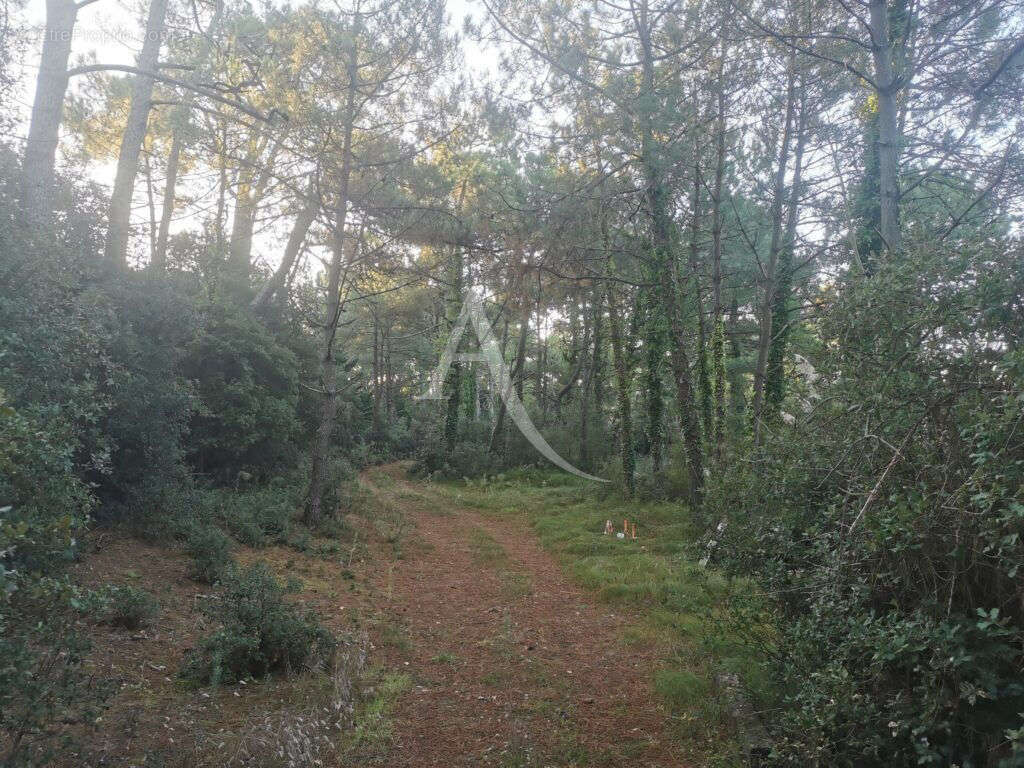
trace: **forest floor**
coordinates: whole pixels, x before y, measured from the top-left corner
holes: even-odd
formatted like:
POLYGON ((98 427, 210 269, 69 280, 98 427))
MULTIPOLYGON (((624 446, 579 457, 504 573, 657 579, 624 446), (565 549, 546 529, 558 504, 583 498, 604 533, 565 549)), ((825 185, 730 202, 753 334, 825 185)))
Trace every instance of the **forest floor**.
MULTIPOLYGON (((355 727, 337 750, 323 753, 326 765, 546 767, 550 766, 695 766, 731 764, 727 721, 710 682, 715 666, 732 646, 727 635, 714 629, 727 584, 692 564, 690 532, 675 503, 632 504, 594 499, 555 473, 502 477, 479 483, 429 483, 408 478, 404 463, 368 469, 361 475, 358 511, 349 517, 354 539, 337 546, 314 540, 303 550, 281 545, 234 552, 240 564, 262 559, 282 577, 299 577, 303 588, 294 598, 315 609, 325 625, 340 635, 368 637, 368 665, 355 727), (602 535, 605 517, 639 521, 638 542, 602 535)), ((92 553, 78 569, 83 584, 130 583, 155 593, 162 611, 150 627, 133 632, 95 626, 89 663, 96 676, 118 686, 109 708, 81 740, 88 747, 76 755, 75 765, 148 766, 275 765, 270 755, 286 711, 300 720, 330 698, 330 679, 310 674, 210 689, 185 685, 176 674, 187 651, 212 630, 199 607, 214 589, 188 581, 188 559, 181 552, 107 532, 94 536, 92 553), (263 744, 268 760, 248 760, 263 744)))
POLYGON ((535 765, 680 766, 685 762, 673 740, 666 735, 666 715, 652 688, 651 669, 657 664, 653 647, 627 648, 621 640, 630 617, 599 602, 572 583, 524 520, 502 520, 458 503, 447 489, 410 483, 397 464, 365 473, 364 480, 379 501, 402 509, 411 527, 403 556, 376 576, 376 586, 404 641, 387 653, 391 664, 408 665, 418 685, 398 702, 394 715, 395 741, 390 766, 535 765))

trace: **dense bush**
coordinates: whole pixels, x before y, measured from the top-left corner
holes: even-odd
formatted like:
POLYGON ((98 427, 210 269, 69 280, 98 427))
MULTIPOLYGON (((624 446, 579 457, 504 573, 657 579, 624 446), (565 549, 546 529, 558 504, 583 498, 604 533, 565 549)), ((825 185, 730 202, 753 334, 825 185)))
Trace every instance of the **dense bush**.
POLYGON ((49 729, 56 717, 83 716, 95 710, 107 693, 80 666, 89 645, 79 631, 79 607, 85 605, 85 596, 68 580, 64 567, 78 555, 78 541, 94 503, 87 489, 72 471, 75 443, 58 419, 47 425, 27 417, 0 401, 0 661, 0 763, 6 766, 45 765, 62 746, 49 729))
MULTIPOLYGON (((97 212, 96 197, 81 196, 74 212, 65 213, 66 231, 61 239, 26 230, 9 202, 8 189, 0 188, 0 294, 0 661, 0 763, 6 766, 47 765, 69 745, 52 727, 55 720, 89 716, 99 707, 108 691, 81 668, 88 644, 79 628, 88 595, 71 583, 65 567, 80 554, 80 539, 98 505, 85 477, 108 473, 115 444, 104 427, 110 404, 105 388, 118 365, 109 355, 112 333, 106 314, 92 311, 105 300, 82 290, 82 282, 90 272, 89 256, 99 237, 90 215, 97 212)), ((0 147, 0 166, 10 166, 10 155, 0 147)))
POLYGON ((57 427, 72 447, 73 471, 92 485, 100 503, 94 511, 98 519, 126 518, 139 523, 138 529, 166 518, 184 478, 180 444, 191 406, 187 388, 176 371, 182 343, 193 334, 195 324, 187 287, 176 280, 139 273, 110 274, 96 257, 100 241, 91 218, 97 201, 87 192, 75 198, 75 209, 64 212, 64 231, 46 238, 23 230, 18 223, 2 220, 11 210, 0 210, 0 382, 12 405, 26 416, 57 427))
POLYGON ((301 504, 303 488, 296 478, 281 478, 280 481, 247 489, 208 489, 197 494, 200 513, 203 519, 215 522, 242 544, 254 547, 261 547, 284 542, 288 537, 301 504))
POLYGON ((101 424, 112 445, 108 469, 93 476, 101 506, 101 519, 123 519, 137 531, 151 538, 167 535, 169 522, 180 515, 186 503, 184 492, 187 487, 183 447, 193 402, 188 386, 179 372, 182 345, 195 333, 197 318, 185 286, 170 278, 143 273, 131 273, 105 278, 111 334, 109 353, 115 364, 103 389, 110 405, 101 424))
POLYGON ((134 630, 146 625, 159 613, 159 605, 155 598, 146 590, 129 585, 114 586, 101 593, 103 623, 116 627, 134 630))
POLYGON ((969 253, 915 252, 866 281, 846 286, 822 318, 821 333, 830 343, 819 361, 821 399, 791 425, 776 425, 755 462, 735 466, 710 489, 711 505, 731 521, 722 552, 736 573, 756 575, 773 599, 744 613, 748 629, 769 616, 777 630, 767 653, 778 689, 772 725, 777 763, 796 765, 861 766, 923 765, 1024 766, 1020 732, 1024 708, 1024 581, 1024 431, 1020 427, 1024 404, 1024 313, 1020 254, 993 255, 978 247, 969 253))
POLYGON ((230 552, 230 540, 218 527, 207 524, 195 524, 189 532, 185 549, 192 559, 189 569, 189 576, 199 582, 209 584, 217 583, 226 574, 233 564, 230 552))
MULTIPOLYGON (((315 360, 313 336, 286 303, 254 316, 247 307, 253 291, 249 283, 227 286, 221 276, 223 257, 202 246, 187 270, 117 270, 102 259, 108 192, 95 186, 59 183, 51 228, 30 227, 14 202, 18 171, 16 155, 0 143, 0 694, 0 765, 47 764, 64 746, 60 719, 76 720, 97 708, 106 690, 83 672, 81 663, 88 646, 80 630, 85 611, 130 628, 144 623, 152 607, 145 595, 126 587, 110 595, 92 595, 73 584, 65 566, 81 555, 80 543, 90 522, 121 526, 146 537, 187 536, 194 578, 212 582, 222 577, 230 564, 227 539, 210 525, 219 522, 253 545, 286 540, 305 485, 288 475, 297 468, 316 416, 316 397, 298 384, 315 360), (218 503, 208 503, 208 492, 221 495, 218 503)), ((351 467, 337 460, 334 506, 342 506, 351 484, 351 467)), ((357 411, 350 396, 342 405, 342 414, 357 411)), ((285 657, 289 665, 300 655, 292 649, 285 657)))
POLYGON ((336 642, 330 632, 321 626, 313 612, 303 610, 285 600, 286 592, 295 591, 295 585, 282 586, 264 563, 257 563, 224 579, 222 595, 208 610, 209 615, 222 623, 222 628, 201 642, 200 648, 189 656, 183 669, 183 675, 198 682, 215 685, 233 683, 246 678, 260 678, 272 673, 298 671, 329 660, 333 654, 336 642))
POLYGON ((475 478, 501 465, 500 456, 492 455, 489 450, 489 425, 479 421, 465 421, 460 424, 452 453, 447 453, 443 435, 443 425, 440 418, 440 411, 434 409, 420 412, 412 425, 413 433, 417 446, 414 456, 413 473, 422 476, 437 475, 453 478, 475 478))
POLYGON ((298 461, 301 424, 298 417, 300 367, 296 355, 281 343, 245 309, 220 300, 204 308, 204 321, 201 330, 188 344, 182 366, 183 375, 191 381, 197 398, 196 408, 190 423, 189 460, 197 471, 219 483, 234 484, 246 474, 263 481, 282 468, 290 469, 298 461))
MULTIPOLYGON (((80 555, 79 543, 90 520, 125 524, 131 531, 151 537, 183 532, 206 515, 184 459, 193 444, 210 480, 234 485, 246 471, 257 481, 293 467, 299 457, 296 439, 308 433, 313 397, 300 397, 297 380, 312 356, 310 336, 280 312, 271 313, 266 328, 251 319, 244 294, 236 307, 217 297, 214 272, 121 271, 108 269, 101 258, 107 198, 102 189, 60 187, 52 231, 29 230, 14 204, 9 184, 18 177, 12 154, 0 146, 0 511, 0 764, 45 764, 63 746, 55 721, 84 715, 101 702, 103 690, 80 669, 88 645, 78 631, 85 607, 101 605, 72 584, 64 566, 80 555)), ((261 542, 283 537, 297 504, 291 493, 286 505, 277 489, 271 498, 251 499, 261 542)), ((192 542, 197 578, 217 579, 227 563, 226 541, 209 534, 192 542)), ((129 625, 144 621, 149 609, 143 595, 119 591, 111 620, 129 625)))

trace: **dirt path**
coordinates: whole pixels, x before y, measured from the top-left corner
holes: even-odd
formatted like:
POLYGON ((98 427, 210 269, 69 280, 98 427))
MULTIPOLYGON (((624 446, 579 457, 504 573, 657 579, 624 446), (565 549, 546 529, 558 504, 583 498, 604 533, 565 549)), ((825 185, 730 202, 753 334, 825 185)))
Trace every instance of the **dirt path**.
POLYGON ((527 527, 455 506, 437 491, 408 481, 400 465, 390 465, 365 472, 363 482, 379 501, 401 511, 409 526, 403 535, 402 556, 371 577, 391 622, 383 652, 388 664, 408 668, 414 685, 401 699, 394 714, 394 747, 386 762, 390 766, 683 766, 663 736, 664 716, 650 689, 650 671, 655 660, 625 647, 619 638, 626 621, 573 585, 527 527))

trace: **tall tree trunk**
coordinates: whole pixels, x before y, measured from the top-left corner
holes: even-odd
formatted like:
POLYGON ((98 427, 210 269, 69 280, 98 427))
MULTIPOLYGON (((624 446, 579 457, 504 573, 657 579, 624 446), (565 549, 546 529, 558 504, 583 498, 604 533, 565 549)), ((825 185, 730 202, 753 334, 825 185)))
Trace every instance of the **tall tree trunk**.
POLYGON ((619 431, 619 450, 626 495, 631 498, 635 492, 635 459, 633 447, 630 391, 632 382, 631 367, 626 357, 626 351, 622 336, 622 328, 617 299, 613 288, 609 287, 607 294, 609 327, 611 341, 616 390, 616 401, 619 431))
MULTIPOLYGON (((444 384, 447 395, 446 411, 444 427, 444 441, 446 454, 450 456, 454 451, 459 429, 459 412, 463 397, 463 373, 461 361, 455 360, 450 365, 444 384)), ((450 334, 458 320, 464 300, 465 286, 465 272, 463 255, 460 245, 453 246, 449 262, 449 291, 446 310, 447 318, 447 329, 450 334)), ((468 180, 464 179, 456 203, 456 210, 461 214, 464 204, 468 186, 468 180)))
POLYGON ((394 422, 396 415, 396 409, 394 379, 392 364, 392 349, 391 324, 389 323, 383 329, 384 406, 383 411, 385 430, 394 422))
POLYGON ((691 381, 685 335, 680 312, 680 287, 677 282, 677 272, 673 250, 672 221, 668 206, 668 195, 661 176, 661 158, 657 156, 651 111, 658 102, 654 79, 654 59, 646 0, 641 0, 637 22, 641 48, 642 70, 642 89, 648 104, 641 118, 641 158, 645 179, 645 195, 651 221, 651 231, 660 302, 668 322, 670 355, 688 465, 690 485, 690 500, 695 505, 700 503, 704 479, 699 420, 691 381))
POLYGON ((793 176, 789 199, 784 241, 779 258, 777 287, 772 312, 773 335, 769 347, 765 386, 765 410, 769 417, 777 415, 785 394, 784 359, 790 326, 790 307, 792 300, 793 263, 802 181, 803 159, 806 141, 806 109, 804 89, 801 84, 793 176))
POLYGON ((372 383, 373 387, 372 398, 372 428, 375 439, 379 439, 382 432, 381 407, 382 403, 382 363, 381 358, 383 357, 380 340, 380 324, 377 311, 372 309, 373 319, 372 383))
POLYGON ((254 310, 258 310, 268 305, 276 293, 282 289, 286 279, 296 262, 301 251, 308 231, 315 219, 319 206, 310 189, 296 218, 291 231, 279 266, 253 299, 250 306, 254 310))
POLYGON ((695 161, 693 169, 694 181, 691 199, 691 209, 689 255, 689 269, 694 288, 694 302, 697 319, 697 369, 699 398, 705 443, 708 447, 713 444, 714 421, 713 416, 713 403, 710 372, 708 362, 708 341, 702 296, 701 275, 702 271, 699 262, 699 240, 701 209, 701 176, 699 163, 695 161))
POLYGON ((234 268, 248 267, 250 259, 255 218, 255 207, 253 185, 254 170, 251 163, 256 159, 250 154, 239 173, 238 182, 235 188, 235 204, 228 244, 228 263, 234 268))
MULTIPOLYGON (((455 359, 450 366, 444 384, 446 396, 446 410, 444 428, 444 443, 446 455, 452 455, 458 433, 460 404, 462 395, 462 364, 455 359)), ((447 318, 447 329, 450 334, 457 322, 463 299, 463 261, 461 251, 457 245, 450 256, 449 292, 446 310, 447 318)))
POLYGON ((354 21, 347 65, 348 87, 342 136, 341 166, 336 196, 331 263, 328 270, 326 304, 320 353, 320 381, 321 397, 320 420, 312 447, 310 481, 304 518, 307 524, 315 527, 323 518, 322 502, 331 442, 337 411, 337 366, 334 347, 342 306, 340 291, 345 258, 345 233, 353 158, 352 147, 355 119, 355 109, 358 80, 358 49, 356 43, 360 22, 358 13, 354 21))
POLYGON ((142 153, 143 161, 143 168, 146 187, 147 204, 149 215, 149 220, 150 260, 152 261, 156 248, 156 242, 157 230, 155 200, 153 185, 153 179, 150 155, 147 150, 142 153))
MULTIPOLYGON (((139 74, 134 77, 128 118, 122 137, 108 216, 108 230, 105 249, 106 261, 117 266, 125 266, 127 259, 127 251, 130 229, 131 206, 140 153, 145 137, 154 83, 152 78, 139 74)), ((156 72, 162 41, 168 0, 151 0, 143 45, 137 61, 137 67, 144 72, 156 72)))
POLYGON ((595 288, 595 299, 592 307, 591 334, 591 343, 588 347, 590 354, 589 364, 586 369, 581 390, 579 444, 580 466, 588 472, 592 467, 590 452, 590 441, 589 428, 592 398, 595 412, 599 414, 600 410, 596 403, 595 386, 600 358, 599 350, 602 342, 601 336, 604 299, 603 284, 597 284, 595 288))
POLYGON ((724 332, 722 298, 721 294, 722 274, 721 270, 723 219, 722 203, 724 172, 726 156, 725 62, 726 58, 725 37, 723 32, 721 43, 716 91, 715 164, 712 198, 712 362, 715 413, 713 443, 716 462, 721 462, 723 453, 726 391, 724 353, 724 332))
POLYGON ((158 234, 151 264, 155 269, 162 270, 166 268, 169 231, 174 209, 176 184, 180 161, 181 147, 180 132, 176 129, 173 134, 167 162, 158 234))
POLYGON ((894 43, 891 33, 887 0, 869 0, 869 26, 871 35, 878 113, 878 141, 880 216, 880 234, 890 255, 901 249, 901 237, 899 217, 899 189, 898 185, 899 157, 902 140, 899 128, 899 108, 897 100, 898 85, 893 61, 893 49, 894 43))
MULTIPOLYGON (((662 302, 657 301, 652 291, 647 291, 645 296, 644 335, 645 369, 646 379, 645 386, 647 418, 647 441, 652 463, 652 469, 655 474, 660 473, 663 467, 663 447, 665 442, 663 376, 663 370, 666 347, 665 308, 662 302)), ((659 279, 658 271, 664 265, 656 265, 654 278, 659 279)))
POLYGON ((594 315, 593 326, 594 330, 593 349, 591 372, 592 402, 594 413, 599 416, 603 413, 604 390, 603 381, 605 345, 604 328, 605 285, 598 285, 597 300, 594 315))
POLYGON ((742 355, 739 328, 739 311, 737 298, 733 294, 728 318, 730 358, 733 362, 733 369, 729 376, 729 399, 730 411, 735 417, 737 423, 743 424, 743 415, 746 408, 746 402, 744 382, 744 376, 738 365, 742 355))
POLYGON ((789 60, 786 109, 773 186, 773 197, 769 217, 771 224, 771 235, 767 262, 763 267, 763 299, 759 312, 758 352, 754 375, 752 409, 754 444, 760 445, 763 437, 764 415, 764 389, 769 347, 773 331, 772 312, 775 302, 778 260, 783 236, 783 201, 785 197, 785 183, 796 103, 795 73, 795 53, 791 51, 789 60))
POLYGON ((68 82, 67 68, 79 5, 71 0, 46 0, 46 26, 22 169, 21 202, 26 215, 42 221, 52 210, 55 179, 55 163, 64 103, 68 82))
MULTIPOLYGON (((511 377, 515 385, 517 395, 522 403, 523 384, 526 350, 530 325, 529 320, 531 312, 529 299, 524 294, 522 301, 524 307, 520 324, 520 333, 517 348, 515 361, 511 377)), ((497 413, 488 449, 490 453, 497 453, 504 435, 504 422, 507 409, 503 394, 495 389, 495 393, 500 399, 497 413)), ((491 384, 496 385, 497 381, 491 384)))
POLYGON ((254 229, 259 206, 263 198, 272 175, 273 163, 280 145, 279 140, 275 140, 269 151, 258 174, 254 171, 260 162, 267 142, 261 135, 255 141, 243 164, 236 190, 236 199, 229 244, 228 262, 230 267, 240 274, 246 273, 250 267, 254 229))
POLYGON ((224 256, 224 226, 226 210, 226 201, 228 182, 227 157, 228 151, 228 140, 227 125, 225 121, 221 119, 219 134, 219 150, 218 191, 215 230, 215 238, 218 256, 224 256))
MULTIPOLYGON (((173 217, 176 187, 183 141, 182 133, 186 128, 178 126, 173 129, 171 146, 169 151, 162 202, 159 230, 152 265, 155 269, 164 270, 166 266, 170 224, 173 217)), ((207 26, 199 54, 196 59, 195 68, 188 76, 187 82, 195 83, 208 57, 212 44, 212 36, 217 29, 223 14, 224 5, 223 0, 217 0, 213 14, 207 26)), ((195 98, 195 92, 190 90, 184 94, 180 112, 183 121, 187 123, 195 98)))
POLYGON ((547 367, 549 356, 549 347, 547 338, 545 336, 540 343, 540 349, 538 363, 538 382, 539 402, 541 410, 541 425, 546 426, 548 422, 549 400, 550 396, 549 391, 547 372, 547 367))

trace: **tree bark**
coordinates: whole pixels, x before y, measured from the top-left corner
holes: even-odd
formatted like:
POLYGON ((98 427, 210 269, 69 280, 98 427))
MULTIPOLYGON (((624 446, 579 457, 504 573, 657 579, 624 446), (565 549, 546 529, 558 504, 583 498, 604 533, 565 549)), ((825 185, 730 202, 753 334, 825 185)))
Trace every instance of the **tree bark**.
POLYGON ((717 103, 715 169, 712 196, 712 362, 714 397, 714 421, 713 440, 715 461, 720 463, 723 455, 726 387, 725 377, 723 312, 721 291, 722 275, 721 271, 723 218, 722 207, 723 184, 726 155, 726 142, 725 87, 724 72, 726 53, 723 33, 721 44, 722 48, 719 59, 716 98, 717 103))
POLYGON ((646 0, 641 0, 637 20, 637 30, 640 38, 642 65, 642 90, 647 102, 641 121, 641 157, 645 179, 645 195, 651 222, 651 235, 654 248, 654 261, 658 274, 658 284, 660 303, 667 318, 670 336, 669 347, 689 472, 691 504, 700 505, 704 480, 700 430, 691 380, 683 326, 679 312, 680 298, 673 253, 672 223, 668 205, 668 196, 661 175, 661 160, 656 154, 651 110, 658 100, 654 80, 654 59, 646 0))
POLYGON ((79 5, 71 0, 46 0, 46 26, 22 169, 21 202, 26 215, 37 220, 44 219, 52 210, 55 179, 55 159, 68 81, 67 68, 79 5))
POLYGON ((309 229, 314 221, 319 207, 311 189, 303 204, 302 208, 296 217, 279 266, 253 299, 250 306, 254 310, 260 310, 269 304, 277 292, 281 290, 287 277, 297 260, 309 229))
POLYGON ((587 471, 591 470, 589 423, 592 403, 595 412, 599 414, 600 410, 596 396, 596 382, 600 358, 603 307, 605 298, 602 285, 597 285, 594 294, 595 298, 591 323, 591 342, 588 348, 590 352, 589 364, 586 369, 581 389, 579 444, 580 466, 587 471))
POLYGON ((146 186, 147 203, 149 215, 149 220, 150 260, 152 261, 156 248, 157 227, 155 201, 153 186, 152 167, 149 153, 147 151, 142 153, 143 163, 143 169, 146 186))
POLYGON ((179 132, 175 129, 168 157, 161 209, 159 228, 151 264, 155 269, 164 270, 166 266, 170 224, 173 216, 177 175, 180 163, 181 143, 179 132))
MULTIPOLYGON (((131 206, 140 153, 145 137, 154 83, 153 78, 139 74, 134 77, 128 119, 123 133, 108 215, 108 230, 105 251, 106 261, 117 266, 125 266, 127 259, 127 251, 130 229, 131 206)), ((143 45, 137 61, 137 68, 150 72, 156 72, 162 41, 168 0, 151 0, 143 45)))
POLYGON ((392 353, 391 324, 389 323, 383 329, 383 373, 384 407, 383 412, 385 429, 393 423, 396 416, 394 378, 392 364, 392 353))
POLYGON ((228 264, 238 273, 245 273, 250 266, 255 222, 259 206, 271 177, 273 168, 273 162, 278 150, 279 143, 275 141, 258 175, 254 171, 261 158, 267 143, 258 137, 255 143, 244 162, 236 189, 236 198, 229 244, 228 264))
POLYGON ((304 519, 307 525, 315 527, 323 518, 322 502, 332 435, 337 412, 337 370, 334 345, 342 307, 340 291, 342 273, 345 262, 345 232, 353 158, 352 147, 355 119, 355 109, 358 80, 358 51, 355 41, 358 33, 359 19, 358 13, 355 20, 347 65, 348 84, 343 131, 341 162, 335 206, 335 222, 332 247, 332 259, 329 267, 323 335, 320 352, 320 381, 321 397, 320 420, 311 451, 311 473, 304 519))
POLYGON ((591 373, 592 401, 594 412, 599 416, 603 413, 604 395, 605 346, 604 325, 605 285, 599 285, 597 304, 593 321, 594 335, 591 373))
POLYGON ((382 353, 380 341, 380 323, 376 308, 371 310, 373 318, 372 384, 373 388, 372 397, 372 426, 374 438, 378 440, 382 432, 381 406, 382 402, 382 386, 381 363, 382 353))
POLYGON ((215 230, 215 241, 217 245, 218 256, 224 256, 224 226, 226 210, 226 199, 228 183, 227 156, 228 151, 227 126, 226 121, 221 120, 219 127, 219 143, 218 191, 215 230))
MULTIPOLYGON (((151 265, 158 270, 164 270, 166 266, 170 224, 173 217, 176 187, 182 147, 182 128, 174 127, 172 135, 172 143, 169 151, 162 202, 161 215, 156 247, 151 265)), ((188 79, 189 84, 196 82, 199 73, 209 54, 212 43, 212 35, 216 31, 223 14, 224 0, 217 0, 213 14, 206 28, 204 41, 196 61, 196 68, 188 79)), ((184 121, 188 120, 195 97, 194 91, 187 91, 184 97, 180 113, 184 121)))
POLYGON ((635 492, 635 459, 633 447, 630 390, 632 384, 630 367, 624 346, 619 309, 613 287, 607 291, 609 328, 612 350, 616 389, 616 401, 619 429, 619 450, 626 495, 631 498, 635 492))
POLYGON ((782 137, 780 142, 773 188, 773 197, 769 217, 771 225, 771 236, 767 264, 763 265, 763 300, 759 313, 758 353, 754 376, 752 409, 754 444, 759 446, 763 437, 764 403, 764 389, 769 347, 773 331, 772 310, 774 306, 777 276, 776 272, 783 234, 783 202, 785 195, 785 179, 792 133, 795 108, 795 55, 791 50, 788 77, 786 109, 782 137))
POLYGON ((799 215, 799 209, 802 181, 803 159, 806 141, 806 108, 803 85, 800 91, 793 178, 789 198, 784 240, 779 258, 777 286, 772 310, 773 316, 772 323, 773 331, 769 346, 765 385, 765 409, 770 417, 778 414, 785 392, 784 361, 790 323, 790 307, 792 291, 794 246, 799 215))
POLYGON ((901 247, 898 175, 901 138, 899 128, 897 95, 898 85, 893 62, 893 45, 888 14, 887 0, 869 0, 869 20, 875 76, 878 113, 878 139, 880 218, 880 235, 889 254, 897 253, 901 247))
MULTIPOLYGON (((514 383, 518 397, 522 402, 523 383, 526 349, 529 332, 530 303, 525 295, 522 297, 523 309, 523 314, 520 324, 520 333, 517 347, 516 356, 511 378, 514 383)), ((504 421, 507 409, 503 395, 495 388, 494 394, 500 398, 497 414, 492 432, 488 450, 492 454, 497 452, 504 433, 504 421)), ((496 385, 497 381, 491 384, 496 385)))
POLYGON ((746 407, 745 393, 743 375, 737 368, 742 355, 738 332, 738 301, 734 295, 731 302, 728 318, 729 342, 729 356, 732 361, 733 369, 729 376, 729 411, 734 416, 737 423, 743 423, 742 417, 746 407))
MULTIPOLYGON (((654 474, 660 473, 663 467, 663 446, 665 442, 663 380, 663 370, 666 347, 666 308, 663 296, 660 302, 655 296, 653 290, 646 290, 644 300, 644 341, 646 382, 645 386, 647 418, 647 441, 654 474)), ((665 265, 656 262, 654 279, 658 279, 665 265)))
MULTIPOLYGON (((462 364, 458 361, 453 361, 448 371, 444 385, 446 394, 446 410, 444 426, 444 444, 446 455, 451 455, 454 450, 458 432, 460 403, 462 395, 462 364)), ((451 255, 449 280, 450 288, 446 309, 448 333, 452 330, 457 322, 463 297, 463 260, 459 247, 455 246, 451 255)))
POLYGON ((694 287, 694 302, 697 319, 697 368, 699 400, 705 443, 710 446, 713 442, 714 419, 713 415, 711 375, 708 364, 708 341, 701 288, 701 270, 699 262, 699 238, 701 211, 701 177, 699 163, 695 161, 693 169, 694 179, 691 206, 689 254, 689 268, 694 287))

